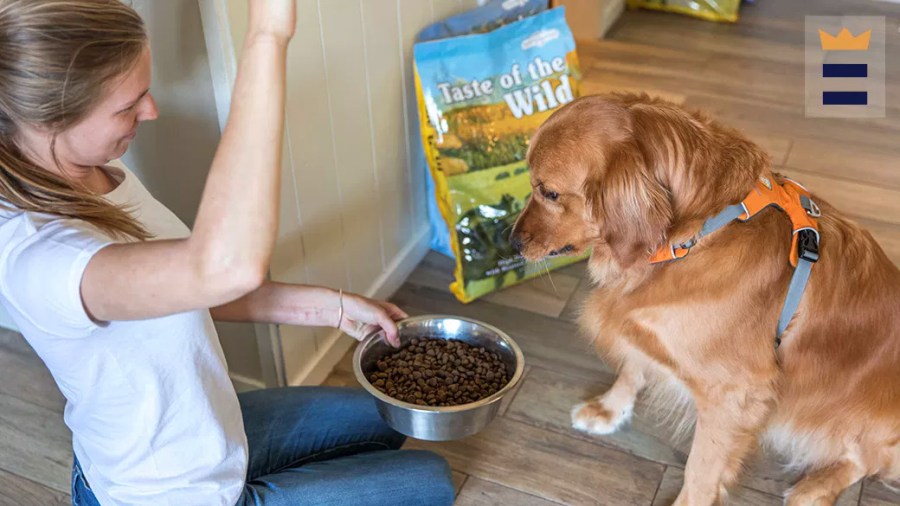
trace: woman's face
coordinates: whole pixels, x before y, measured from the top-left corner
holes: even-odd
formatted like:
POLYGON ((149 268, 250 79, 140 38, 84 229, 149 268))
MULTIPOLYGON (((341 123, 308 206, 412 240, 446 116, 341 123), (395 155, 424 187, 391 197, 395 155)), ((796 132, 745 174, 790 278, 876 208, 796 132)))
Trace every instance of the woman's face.
POLYGON ((120 157, 124 154, 135 135, 139 123, 158 118, 158 108, 149 90, 151 78, 150 48, 146 46, 136 65, 124 74, 110 86, 105 95, 85 119, 58 135, 56 143, 56 152, 61 161, 80 166, 98 166, 120 157))

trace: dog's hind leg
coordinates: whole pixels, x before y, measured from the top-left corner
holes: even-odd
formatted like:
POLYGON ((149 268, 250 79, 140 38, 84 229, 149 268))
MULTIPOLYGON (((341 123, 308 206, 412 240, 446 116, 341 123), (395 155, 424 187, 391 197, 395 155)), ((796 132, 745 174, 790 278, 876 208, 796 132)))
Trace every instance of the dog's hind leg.
POLYGON ((640 363, 633 359, 625 359, 620 369, 619 375, 614 384, 608 391, 601 395, 574 406, 572 410, 572 424, 574 428, 588 433, 601 435, 613 433, 630 419, 637 395, 646 383, 646 374, 640 363))
POLYGON ((857 481, 865 476, 865 472, 862 467, 851 459, 844 459, 836 463, 818 470, 807 475, 788 492, 785 504, 789 506, 830 506, 834 504, 841 493, 857 481))

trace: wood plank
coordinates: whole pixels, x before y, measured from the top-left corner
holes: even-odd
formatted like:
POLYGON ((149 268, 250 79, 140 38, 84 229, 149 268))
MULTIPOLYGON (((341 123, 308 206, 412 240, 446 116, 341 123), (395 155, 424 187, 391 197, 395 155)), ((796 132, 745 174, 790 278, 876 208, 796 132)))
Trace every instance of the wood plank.
POLYGON ((292 91, 287 94, 286 111, 286 124, 291 146, 292 162, 303 229, 294 233, 302 233, 309 283, 330 286, 346 286, 348 282, 344 248, 335 246, 343 244, 341 214, 334 212, 339 201, 339 183, 335 166, 333 128, 328 93, 329 82, 326 76, 318 7, 316 0, 300 0, 297 5, 299 19, 310 20, 302 30, 298 30, 292 41, 287 62, 287 80, 292 83, 292 91))
MULTIPOLYGON (((348 287, 347 252, 344 247, 343 214, 335 210, 340 209, 340 184, 335 163, 335 146, 333 118, 329 100, 329 81, 327 77, 320 19, 319 4, 316 0, 299 0, 297 4, 297 18, 310 21, 292 38, 287 60, 287 79, 292 85, 286 99, 286 130, 290 143, 290 150, 302 229, 292 230, 292 234, 301 236, 307 281, 311 284, 338 287, 348 287)), ((294 377, 306 364, 303 357, 313 356, 318 341, 324 345, 330 333, 324 329, 311 329, 301 333, 313 341, 312 345, 296 341, 291 344, 298 347, 286 364, 286 376, 294 377)))
POLYGON ((436 451, 448 459, 452 467, 473 477, 483 479, 553 501, 573 505, 602 504, 612 506, 650 504, 664 469, 662 465, 641 460, 623 453, 573 438, 538 429, 526 424, 500 417, 480 434, 457 441, 437 443, 411 440, 406 447, 436 451))
POLYGON ((405 138, 402 61, 400 51, 400 29, 397 11, 397 0, 366 0, 361 3, 364 36, 365 40, 366 72, 370 113, 370 128, 374 150, 373 156, 379 191, 373 200, 378 204, 381 214, 384 257, 387 264, 396 257, 413 234, 412 221, 412 203, 414 199, 408 180, 407 142, 405 138))
POLYGON ((306 327, 282 325, 279 328, 282 352, 282 357, 284 364, 287 381, 291 381, 310 365, 312 358, 316 356, 317 350, 317 342, 316 330, 310 327, 306 327))
POLYGON ((25 340, 21 334, 4 329, 0 329, 0 393, 5 394, 42 407, 56 413, 62 414, 66 402, 51 375, 42 361, 25 340))
POLYGON ((856 143, 845 143, 813 138, 795 138, 791 152, 785 164, 790 168, 795 168, 818 174, 828 175, 900 190, 900 161, 897 156, 897 150, 871 146, 861 146, 856 143))
POLYGON ((70 494, 57 491, 12 473, 0 470, 0 490, 2 494, 0 498, 0 506, 68 506, 72 504, 70 494))
POLYGON ((774 61, 766 56, 760 56, 749 53, 741 55, 712 55, 698 77, 723 89, 732 90, 750 88, 756 94, 769 96, 771 102, 786 104, 804 104, 804 76, 802 72, 797 72, 797 62, 774 61))
POLYGON ((515 385, 509 393, 507 393, 501 401, 501 405, 499 409, 499 415, 501 416, 505 415, 520 391, 525 379, 532 369, 532 366, 525 365, 522 377, 517 385, 515 385))
POLYGON ((658 98, 678 104, 683 104, 687 98, 684 94, 646 86, 640 87, 627 84, 620 84, 612 80, 592 80, 583 83, 582 88, 582 95, 586 96, 598 94, 617 93, 631 93, 635 94, 646 93, 651 97, 658 98))
POLYGON ((652 44, 661 48, 677 47, 685 51, 708 55, 719 55, 739 57, 747 55, 764 55, 774 61, 789 63, 802 62, 804 57, 803 39, 799 38, 789 41, 760 38, 753 34, 743 34, 731 28, 738 25, 711 23, 688 17, 655 12, 625 12, 612 36, 619 41, 635 43, 652 44))
MULTIPOLYGON (((863 481, 859 481, 844 491, 835 503, 835 506, 857 506, 860 504, 860 500, 864 484, 863 481)), ((896 501, 894 504, 898 504, 896 501)))
POLYGON ((469 477, 465 474, 454 470, 451 472, 454 485, 456 491, 456 495, 459 496, 461 491, 469 477))
MULTIPOLYGON (((334 155, 333 124, 330 105, 318 0, 298 0, 296 18, 310 20, 303 30, 298 30, 291 42, 287 60, 287 81, 291 83, 291 92, 287 94, 285 106, 285 130, 289 143, 290 163, 296 194, 297 219, 303 228, 281 231, 279 241, 296 249, 278 253, 279 267, 276 274, 290 280, 306 278, 306 283, 337 287, 348 287, 347 252, 343 245, 343 219, 338 207, 340 200, 339 185, 334 155), (292 262, 289 257, 292 253, 297 255, 292 262)), ((315 329, 310 329, 302 332, 294 332, 295 336, 304 335, 290 343, 294 350, 285 350, 285 371, 288 378, 295 376, 308 365, 308 358, 316 355, 317 341, 325 342, 328 333, 315 329)))
POLYGON ((635 414, 630 425, 611 435, 605 436, 590 435, 572 428, 570 414, 573 406, 606 391, 615 379, 614 375, 600 373, 594 375, 572 376, 534 366, 524 382, 506 417, 582 440, 607 446, 646 459, 665 464, 683 466, 686 459, 689 442, 682 443, 680 448, 673 443, 664 421, 647 403, 645 399, 640 399, 635 409, 635 414))
POLYGON ((0 469, 11 472, 60 492, 67 492, 70 488, 73 457, 71 446, 71 434, 59 413, 5 394, 0 394, 0 469))
POLYGON ((333 156, 340 189, 338 203, 342 217, 343 239, 349 279, 348 289, 360 292, 368 290, 384 269, 385 263, 381 244, 382 230, 380 202, 372 198, 373 190, 376 195, 380 193, 374 167, 369 95, 365 75, 367 68, 360 1, 333 1, 319 2, 326 77, 335 148, 333 156), (353 149, 347 149, 345 144, 353 144, 353 149))
POLYGON ((895 506, 900 504, 900 490, 892 490, 879 481, 873 480, 866 480, 862 485, 862 491, 860 499, 860 506, 895 506))
POLYGON ((481 300, 465 305, 459 302, 447 292, 406 283, 392 300, 411 314, 451 314, 471 318, 491 324, 508 333, 522 349, 527 364, 560 370, 609 371, 592 350, 586 340, 582 339, 576 326, 572 323, 481 300))
MULTIPOLYGON (((480 299, 501 305, 553 317, 559 316, 578 284, 580 278, 555 270, 540 276, 486 295, 480 299)), ((455 261, 447 256, 431 251, 407 280, 410 283, 449 292, 449 286, 454 280, 455 261)))
POLYGON ((289 143, 290 139, 286 134, 282 152, 281 188, 279 212, 279 224, 275 247, 273 251, 270 263, 270 273, 272 280, 281 282, 303 284, 308 283, 305 258, 306 254, 302 234, 298 233, 302 228, 296 181, 289 143))
MULTIPOLYGON (((783 500, 779 497, 743 487, 735 487, 730 490, 725 505, 730 506, 779 506, 783 505, 783 500)), ((684 473, 683 469, 672 466, 667 468, 659 489, 653 502, 653 506, 667 506, 673 503, 681 489, 684 479, 684 473)))
POLYGON ((689 93, 685 105, 702 109, 726 125, 743 130, 761 131, 766 130, 773 136, 814 138, 843 144, 888 149, 894 149, 897 137, 900 133, 900 118, 891 110, 885 118, 865 119, 865 128, 849 128, 844 118, 805 118, 803 102, 792 104, 775 104, 743 92, 739 95, 724 95, 711 90, 689 93))
POLYGON ((455 506, 489 506, 504 505, 527 506, 549 506, 558 505, 559 503, 548 500, 488 481, 477 478, 470 478, 458 496, 455 506))
POLYGON ((433 198, 429 195, 425 195, 425 176, 426 165, 419 124, 413 69, 413 44, 420 30, 433 21, 432 7, 429 2, 418 0, 398 0, 397 8, 400 21, 400 47, 402 59, 402 74, 404 82, 404 105, 406 114, 405 118, 408 164, 408 183, 410 187, 411 203, 411 230, 420 230, 428 225, 425 198, 433 198))
MULTIPOLYGON (((783 491, 773 494, 763 492, 743 486, 735 486, 730 489, 728 497, 725 503, 728 506, 780 506, 784 503, 782 497, 783 491)), ((684 478, 684 470, 670 465, 667 469, 652 506, 667 506, 674 501, 681 489, 684 478)), ((838 499, 834 506, 855 506, 858 501, 861 484, 857 483, 845 491, 838 499)), ((874 503, 873 506, 883 506, 874 503)))
POLYGON ((819 195, 841 211, 851 216, 873 220, 900 226, 900 190, 893 189, 845 179, 841 179, 796 169, 784 169, 784 174, 795 179, 811 191, 819 195))
POLYGON ((433 21, 439 21, 465 10, 457 0, 431 0, 433 12, 433 21))
MULTIPOLYGON (((603 436, 590 435, 571 428, 570 413, 573 405, 602 393, 610 387, 615 377, 601 374, 594 376, 565 374, 536 367, 531 370, 505 416, 537 427, 620 450, 641 458, 676 467, 684 467, 690 448, 690 438, 680 441, 673 439, 670 427, 675 421, 655 407, 645 395, 638 398, 632 422, 614 434, 603 436)), ((800 474, 785 472, 776 457, 763 454, 751 456, 741 480, 743 486, 769 494, 779 496, 800 478, 800 474)))
POLYGON ((588 277, 587 268, 587 260, 583 260, 578 262, 561 267, 554 271, 555 272, 563 273, 581 279, 588 277))
POLYGON ((490 294, 484 297, 485 300, 494 303, 552 317, 558 317, 562 312, 567 302, 578 286, 579 279, 562 273, 551 271, 532 279, 490 294))

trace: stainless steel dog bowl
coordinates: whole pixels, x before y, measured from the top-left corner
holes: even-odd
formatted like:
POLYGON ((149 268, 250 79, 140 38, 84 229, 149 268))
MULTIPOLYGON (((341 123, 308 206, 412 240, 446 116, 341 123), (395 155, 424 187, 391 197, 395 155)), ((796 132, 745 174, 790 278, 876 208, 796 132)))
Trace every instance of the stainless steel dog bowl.
POLYGON ((387 424, 397 431, 413 438, 434 441, 442 441, 458 439, 477 433, 488 425, 497 414, 502 400, 521 379, 524 367, 524 357, 519 347, 509 336, 492 326, 470 319, 450 316, 429 315, 409 318, 398 323, 401 345, 405 345, 413 338, 428 337, 446 339, 456 339, 497 353, 511 373, 510 382, 500 390, 487 398, 473 403, 447 407, 422 406, 401 401, 384 394, 369 383, 367 376, 377 368, 378 359, 397 351, 386 342, 382 330, 365 338, 354 353, 354 372, 357 380, 375 399, 378 411, 387 424))

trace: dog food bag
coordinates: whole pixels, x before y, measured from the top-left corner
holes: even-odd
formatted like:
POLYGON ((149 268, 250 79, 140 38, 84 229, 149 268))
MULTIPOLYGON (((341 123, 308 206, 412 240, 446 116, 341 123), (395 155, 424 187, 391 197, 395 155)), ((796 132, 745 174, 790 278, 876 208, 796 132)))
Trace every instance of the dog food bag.
POLYGON ((511 229, 531 192, 526 156, 530 136, 553 112, 578 96, 581 77, 573 39, 560 7, 515 21, 489 32, 445 38, 416 44, 414 51, 416 88, 424 149, 434 187, 434 198, 449 236, 450 253, 456 258, 455 279, 450 289, 461 301, 466 302, 579 259, 568 257, 558 257, 530 265, 512 249, 509 240, 511 229))
POLYGON ((627 5, 632 8, 643 8, 680 13, 712 21, 723 22, 736 22, 738 18, 738 12, 741 0, 628 0, 627 5))

